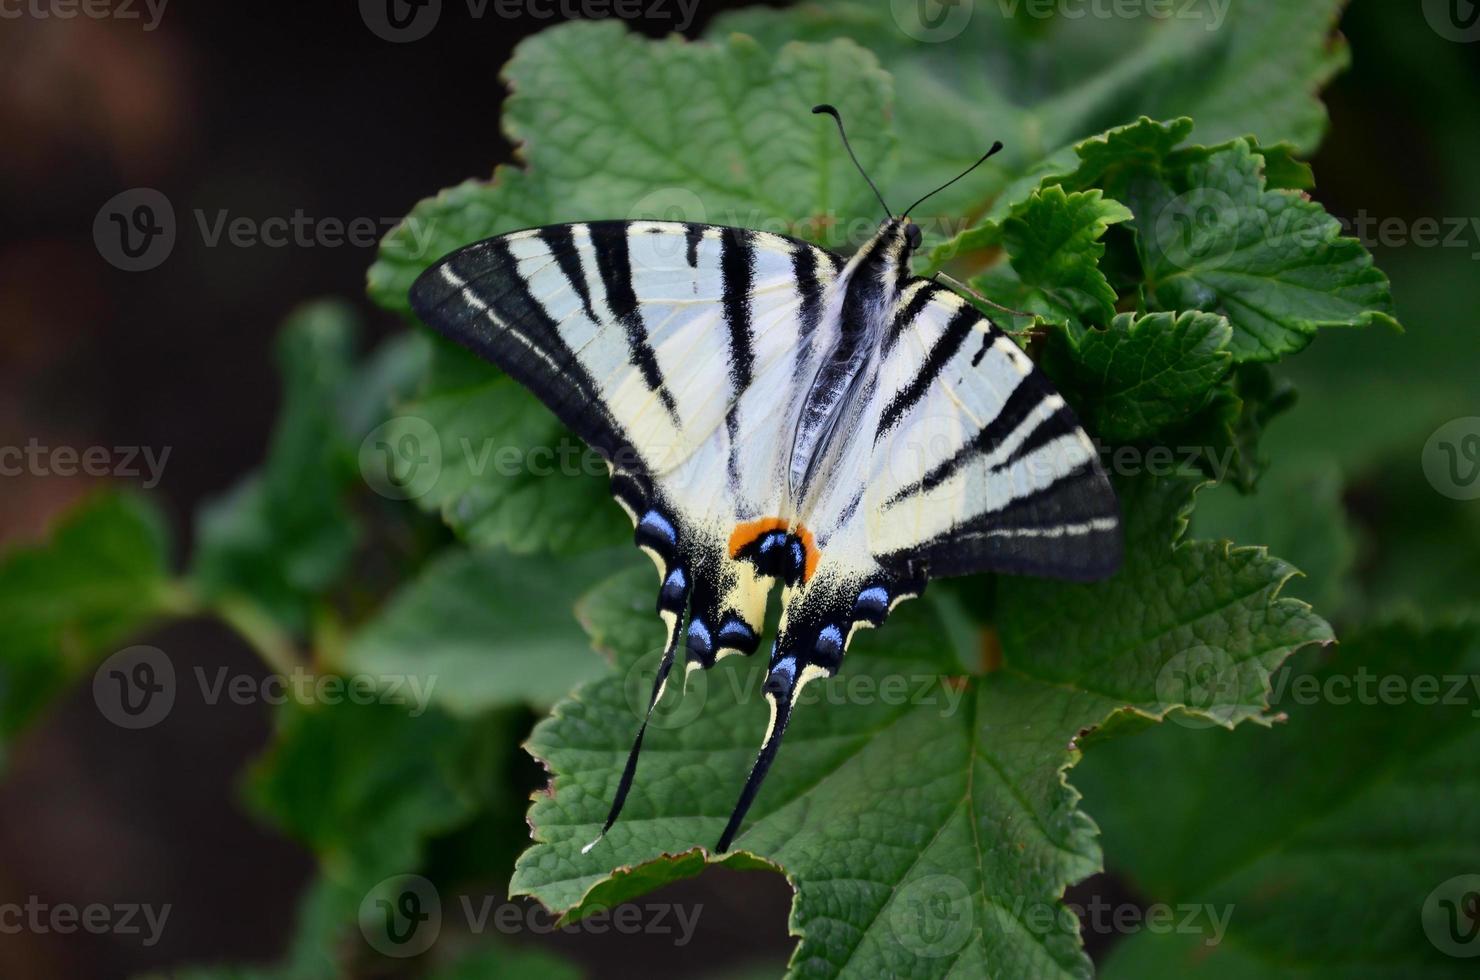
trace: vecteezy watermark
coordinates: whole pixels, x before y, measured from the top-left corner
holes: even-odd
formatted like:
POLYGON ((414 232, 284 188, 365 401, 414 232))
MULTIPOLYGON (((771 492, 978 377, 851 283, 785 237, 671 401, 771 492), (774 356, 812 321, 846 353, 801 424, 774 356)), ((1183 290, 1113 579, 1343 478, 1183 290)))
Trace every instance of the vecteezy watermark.
POLYGON ((1480 674, 1379 674, 1359 665, 1354 673, 1294 674, 1291 668, 1285 667, 1276 672, 1271 679, 1271 704, 1275 706, 1294 705, 1307 706, 1316 704, 1378 706, 1395 706, 1407 704, 1454 707, 1471 706, 1471 717, 1480 718, 1480 674))
MULTIPOLYGON (((699 718, 710 696, 728 686, 729 697, 737 704, 760 700, 764 695, 762 684, 747 670, 687 670, 680 655, 650 716, 646 712, 663 651, 657 648, 633 662, 624 678, 624 695, 630 710, 639 719, 647 719, 652 728, 678 729, 699 718)), ((874 675, 860 672, 846 673, 810 682, 795 697, 799 707, 816 704, 865 706, 878 705, 935 709, 943 719, 956 716, 968 687, 961 679, 932 673, 874 675)))
POLYGON ((0 20, 12 20, 24 18, 39 20, 71 20, 79 17, 96 20, 106 19, 128 21, 143 20, 143 30, 150 33, 158 27, 169 0, 0 0, 0 20))
MULTIPOLYGON (((390 229, 400 227, 407 250, 413 256, 428 255, 436 224, 413 216, 408 218, 360 216, 349 218, 310 215, 300 208, 287 215, 275 215, 262 218, 232 214, 228 208, 196 208, 191 211, 193 227, 204 247, 259 248, 374 248, 390 229)), ((125 271, 148 271, 161 265, 173 252, 180 231, 172 201, 153 188, 133 188, 113 196, 99 209, 93 224, 94 244, 104 260, 125 271)))
MULTIPOLYGON (((1097 895, 1084 904, 998 896, 994 901, 1007 910, 1013 919, 1039 936, 1056 930, 1102 935, 1127 935, 1140 932, 1202 936, 1204 945, 1211 947, 1222 942, 1233 913, 1233 905, 1216 906, 1204 903, 1152 904, 1144 907, 1133 903, 1111 903, 1097 895)), ((952 874, 931 874, 906 882, 895 891, 882 916, 899 945, 919 958, 940 958, 958 953, 972 937, 976 929, 974 895, 964 880, 952 874)))
POLYGON ((421 875, 405 874, 383 879, 368 892, 360 904, 358 921, 363 938, 376 951, 388 957, 403 958, 424 954, 438 940, 446 918, 459 916, 461 928, 476 936, 492 931, 506 935, 528 934, 545 935, 553 932, 669 936, 675 946, 686 946, 691 940, 704 906, 661 902, 627 903, 613 908, 597 908, 578 921, 561 925, 558 918, 534 903, 522 903, 498 899, 491 895, 459 894, 447 909, 435 884, 421 875))
POLYGON ((1423 0, 1422 6, 1425 18, 1436 33, 1447 40, 1462 43, 1469 43, 1480 39, 1480 3, 1475 0, 1423 0))
POLYGON ((1451 420, 1436 430, 1426 442, 1422 455, 1422 469, 1431 486, 1442 495, 1457 500, 1472 500, 1480 497, 1480 417, 1471 416, 1451 420))
POLYGON ((904 949, 921 958, 940 958, 957 953, 969 940, 975 929, 974 902, 971 892, 962 880, 950 874, 933 874, 905 883, 895 890, 886 908, 886 919, 894 937, 904 949))
POLYGON ((0 903, 0 934, 71 935, 80 932, 96 935, 139 937, 142 947, 153 947, 159 942, 173 906, 168 903, 157 906, 147 903, 92 903, 81 905, 66 903, 49 903, 32 894, 24 903, 14 902, 0 903))
MULTIPOLYGON (((682 32, 692 25, 699 0, 463 0, 467 16, 476 21, 492 16, 504 20, 531 19, 538 21, 613 19, 671 23, 674 30, 682 32)), ((359 0, 359 10, 366 27, 380 39, 395 43, 407 43, 423 39, 439 24, 443 10, 443 0, 359 0)))
POLYGON ((1422 926, 1430 942, 1443 953, 1458 958, 1472 958, 1480 956, 1480 874, 1462 874, 1449 879, 1439 885, 1427 896, 1421 911, 1422 926))
MULTIPOLYGON (((257 704, 280 705, 290 701, 331 705, 348 704, 406 706, 411 717, 418 717, 428 709, 438 675, 396 674, 341 674, 315 673, 299 666, 285 673, 273 673, 263 676, 231 673, 225 665, 211 669, 196 664, 190 673, 201 701, 208 706, 257 704)), ((94 701, 103 716, 120 727, 134 730, 153 727, 169 716, 176 702, 180 684, 172 660, 159 648, 135 645, 113 654, 98 667, 93 678, 94 701)))
POLYGON ((1013 901, 1014 917, 1039 934, 1049 932, 1057 918, 1066 929, 1077 925, 1081 934, 1110 935, 1128 935, 1144 931, 1152 934, 1201 935, 1205 946, 1212 947, 1221 943, 1234 910, 1232 905, 1217 906, 1205 903, 1153 903, 1144 907, 1133 903, 1111 903, 1096 895, 1084 904, 1013 901))
POLYGON ((1203 644, 1194 644, 1169 657, 1158 672, 1155 682, 1155 693, 1159 704, 1181 708, 1170 713, 1169 719, 1180 726, 1196 729, 1211 727, 1224 720, 1230 709, 1247 701, 1243 695, 1247 682, 1239 664, 1227 650, 1203 644))
POLYGON ((969 24, 976 10, 994 9, 1002 19, 1120 20, 1188 21, 1200 24, 1210 31, 1217 31, 1225 22, 1233 0, 890 0, 891 12, 898 29, 915 40, 932 43, 949 41, 959 36, 969 24))
POLYGON ((46 446, 33 436, 24 446, 0 446, 0 477, 32 476, 37 477, 71 477, 79 475, 133 479, 143 477, 142 488, 151 489, 158 485, 173 447, 125 446, 92 446, 81 448, 70 446, 46 446))

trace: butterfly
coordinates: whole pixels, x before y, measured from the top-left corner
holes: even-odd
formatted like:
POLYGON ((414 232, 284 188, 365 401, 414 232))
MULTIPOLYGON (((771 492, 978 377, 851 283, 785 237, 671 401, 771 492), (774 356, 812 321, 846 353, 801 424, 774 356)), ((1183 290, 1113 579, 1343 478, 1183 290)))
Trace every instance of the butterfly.
MULTIPOLYGON (((661 580, 655 607, 667 636, 649 699, 602 829, 587 851, 614 825, 633 781, 646 727, 683 649, 686 674, 759 648, 768 595, 779 580, 783 604, 762 689, 772 711, 761 747, 715 850, 727 852, 773 761, 804 684, 836 675, 857 630, 882 625, 897 603, 920 594, 928 579, 989 571, 1090 581, 1115 571, 1122 551, 1118 504, 1092 443, 1063 399, 1011 337, 957 292, 909 271, 923 232, 905 213, 895 216, 859 164, 887 215, 873 236, 848 258, 797 239, 742 228, 668 221, 596 221, 519 230, 460 248, 423 272, 410 291, 411 307, 430 327, 495 364, 527 387, 607 461, 612 494, 634 523, 636 544, 654 560, 661 580)), ((813 109, 833 116, 851 157, 841 117, 831 105, 813 109)))

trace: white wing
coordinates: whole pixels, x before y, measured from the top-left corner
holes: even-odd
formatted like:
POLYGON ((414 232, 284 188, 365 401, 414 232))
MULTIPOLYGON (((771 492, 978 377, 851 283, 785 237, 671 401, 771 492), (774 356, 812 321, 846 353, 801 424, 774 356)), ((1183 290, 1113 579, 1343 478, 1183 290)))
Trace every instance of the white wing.
POLYGON ((801 241, 741 229, 677 223, 612 221, 535 228, 479 242, 452 254, 424 273, 412 290, 412 306, 429 325, 502 367, 534 392, 612 465, 613 492, 636 524, 638 543, 654 557, 666 587, 660 604, 672 629, 691 598, 690 657, 702 667, 729 651, 752 652, 758 642, 771 578, 730 553, 735 530, 784 513, 784 455, 805 385, 823 351, 811 342, 842 259, 801 241))

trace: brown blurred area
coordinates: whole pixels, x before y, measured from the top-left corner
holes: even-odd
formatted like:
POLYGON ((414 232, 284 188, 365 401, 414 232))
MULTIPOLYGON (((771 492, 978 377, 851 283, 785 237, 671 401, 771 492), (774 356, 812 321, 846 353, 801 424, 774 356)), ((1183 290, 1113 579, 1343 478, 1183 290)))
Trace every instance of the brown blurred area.
MULTIPOLYGON (((415 44, 390 44, 369 31, 353 4, 166 4, 156 25, 138 0, 109 17, 24 15, 0 20, 0 446, 101 447, 148 447, 169 454, 157 486, 143 487, 147 472, 129 480, 169 514, 177 559, 188 552, 191 514, 261 460, 278 400, 270 343, 282 318, 299 302, 328 295, 347 298, 363 312, 370 344, 399 326, 364 299, 364 277, 374 249, 352 245, 208 247, 194 213, 236 216, 392 220, 441 187, 490 172, 512 150, 497 128, 503 91, 496 75, 519 39, 553 23, 538 18, 452 20, 415 44), (127 273, 104 260, 93 240, 93 220, 109 197, 140 186, 158 189, 173 203, 178 233, 172 252, 156 269, 127 273)), ((122 737, 79 688, 65 697, 10 749, 0 787, 0 903, 171 903, 169 924, 154 947, 135 936, 0 932, 0 978, 116 977, 198 963, 269 963, 280 958, 294 927, 297 899, 313 868, 307 852, 249 819, 238 802, 241 771, 268 741, 270 719, 264 706, 181 704, 167 723, 122 737)), ((763 919, 777 957, 784 959, 787 886, 778 876, 725 875, 675 888, 668 900, 707 904, 691 948, 748 942, 740 933, 763 919)), ((0 476, 0 548, 39 538, 55 518, 105 477, 63 473, 0 476)), ((266 671, 230 631, 205 621, 180 624, 143 640, 186 653, 188 661, 259 677, 266 671)), ((579 958, 648 961, 627 937, 556 936, 579 958)), ((704 3, 691 33, 724 5, 704 3)), ((633 23, 634 28, 658 36, 672 25, 633 23)))

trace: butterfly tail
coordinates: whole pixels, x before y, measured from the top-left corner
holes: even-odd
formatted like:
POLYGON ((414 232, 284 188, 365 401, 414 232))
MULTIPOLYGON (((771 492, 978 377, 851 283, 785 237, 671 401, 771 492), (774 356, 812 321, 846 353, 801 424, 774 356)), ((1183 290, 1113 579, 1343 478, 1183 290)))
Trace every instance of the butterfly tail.
POLYGON ((598 835, 582 848, 581 854, 587 853, 601 841, 619 817, 633 782, 646 730, 655 706, 662 696, 672 669, 679 640, 678 626, 688 597, 688 588, 682 572, 667 576, 658 603, 659 613, 668 627, 668 639, 653 682, 646 710, 631 747, 608 814, 598 835), (678 583, 684 583, 678 588, 673 587, 678 583))
POLYGON ((776 756, 800 687, 793 658, 787 657, 770 669, 763 691, 772 707, 772 716, 764 741, 726 826, 716 846, 716 853, 725 853, 729 848, 776 756))

